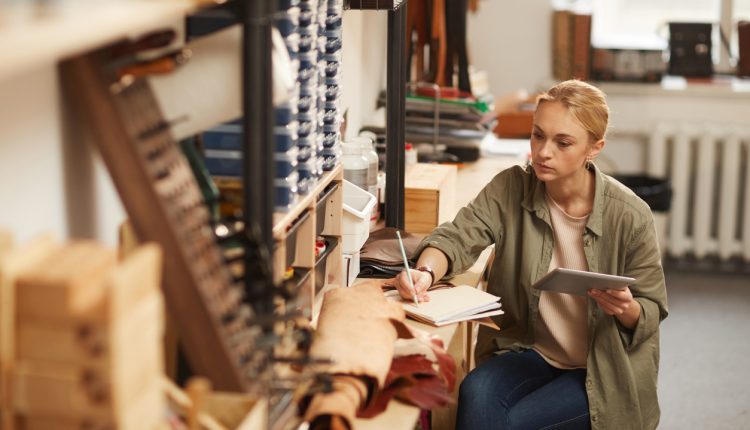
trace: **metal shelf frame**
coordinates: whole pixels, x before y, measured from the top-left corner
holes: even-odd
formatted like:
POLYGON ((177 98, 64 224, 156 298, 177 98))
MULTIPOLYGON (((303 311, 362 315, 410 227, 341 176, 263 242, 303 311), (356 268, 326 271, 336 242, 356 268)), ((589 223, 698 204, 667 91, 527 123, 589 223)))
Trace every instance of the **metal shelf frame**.
POLYGON ((405 211, 404 197, 405 193, 405 106, 408 70, 406 62, 406 38, 407 0, 349 0, 346 7, 353 10, 382 10, 388 12, 386 114, 386 187, 387 203, 385 207, 385 223, 387 227, 403 229, 405 225, 404 215, 405 211))

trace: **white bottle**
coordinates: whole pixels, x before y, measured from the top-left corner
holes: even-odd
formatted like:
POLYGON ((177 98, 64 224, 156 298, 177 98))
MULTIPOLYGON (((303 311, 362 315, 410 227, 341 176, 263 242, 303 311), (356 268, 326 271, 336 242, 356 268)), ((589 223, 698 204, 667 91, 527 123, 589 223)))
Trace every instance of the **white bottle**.
POLYGON ((373 143, 370 137, 362 136, 351 138, 351 142, 360 144, 361 153, 368 161, 368 186, 367 191, 377 197, 377 180, 379 160, 377 153, 374 148, 373 143))
MULTIPOLYGON (((379 201, 378 178, 378 171, 379 159, 376 151, 375 151, 372 139, 369 137, 359 135, 359 137, 352 138, 352 142, 360 144, 361 153, 368 161, 368 192, 375 196, 377 201, 379 201)), ((375 228, 380 215, 379 205, 376 205, 375 209, 371 212, 370 227, 371 229, 375 228)))
POLYGON ((342 146, 343 153, 341 158, 341 162, 344 170, 344 179, 358 186, 368 192, 368 179, 369 163, 367 159, 362 155, 359 143, 343 141, 342 146))

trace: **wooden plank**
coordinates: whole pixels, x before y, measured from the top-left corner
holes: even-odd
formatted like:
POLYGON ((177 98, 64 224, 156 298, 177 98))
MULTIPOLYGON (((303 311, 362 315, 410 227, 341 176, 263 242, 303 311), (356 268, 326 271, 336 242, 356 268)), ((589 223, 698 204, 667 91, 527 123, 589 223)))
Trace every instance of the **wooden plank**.
POLYGON ((92 241, 79 241, 58 248, 56 252, 51 253, 37 265, 19 273, 16 282, 17 306, 17 320, 31 320, 66 321, 73 315, 103 321, 107 318, 104 306, 104 280, 107 273, 116 265, 116 253, 92 241))
POLYGON ((163 365, 160 348, 154 348, 160 339, 144 335, 139 342, 130 345, 130 354, 114 359, 111 367, 85 366, 51 362, 19 362, 14 373, 14 408, 20 415, 49 415, 74 418, 84 415, 105 419, 114 416, 122 416, 129 407, 139 399, 153 381, 162 375, 163 365))
POLYGON ((23 271, 30 266, 34 266, 40 261, 45 259, 48 254, 54 252, 59 245, 49 236, 44 236, 34 240, 27 244, 15 249, 0 254, 0 428, 7 430, 14 430, 15 424, 12 414, 13 396, 13 380, 12 376, 15 366, 15 301, 15 280, 19 271, 23 271))
POLYGON ((160 246, 154 243, 148 243, 138 247, 127 256, 121 264, 117 265, 110 274, 106 283, 106 293, 109 297, 109 306, 108 313, 110 318, 115 318, 126 313, 146 298, 155 294, 161 296, 161 289, 163 254, 160 246))
POLYGON ((134 352, 130 352, 135 344, 148 349, 161 349, 161 340, 164 330, 163 298, 155 291, 150 297, 145 298, 126 315, 122 315, 118 318, 107 322, 77 318, 66 321, 33 321, 25 320, 19 321, 17 329, 17 347, 16 360, 51 361, 62 363, 97 366, 104 368, 117 359, 115 355, 133 356, 134 352), (148 345, 147 340, 155 340, 155 345, 148 345))
POLYGON ((75 417, 64 417, 52 415, 24 415, 16 416, 22 430, 74 430, 93 429, 116 428, 122 430, 155 430, 164 428, 164 412, 166 408, 165 395, 164 391, 158 378, 141 394, 135 402, 127 407, 122 416, 111 416, 105 417, 93 415, 83 415, 75 417))

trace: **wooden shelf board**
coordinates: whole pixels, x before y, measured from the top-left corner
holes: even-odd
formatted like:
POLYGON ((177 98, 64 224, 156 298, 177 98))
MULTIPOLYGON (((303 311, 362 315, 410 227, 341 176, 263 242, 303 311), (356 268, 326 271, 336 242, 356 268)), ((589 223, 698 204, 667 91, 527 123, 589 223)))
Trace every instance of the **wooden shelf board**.
MULTIPOLYGON (((85 10, 81 5, 73 5, 50 8, 54 13, 47 17, 27 18, 27 22, 15 24, 10 23, 0 26, 0 81, 43 65, 52 65, 61 59, 84 52, 128 36, 136 36, 168 25, 181 19, 187 14, 198 9, 200 2, 193 0, 131 0, 129 1, 116 1, 86 2, 85 10)), ((8 6, 0 7, 0 13, 11 11, 8 6)))

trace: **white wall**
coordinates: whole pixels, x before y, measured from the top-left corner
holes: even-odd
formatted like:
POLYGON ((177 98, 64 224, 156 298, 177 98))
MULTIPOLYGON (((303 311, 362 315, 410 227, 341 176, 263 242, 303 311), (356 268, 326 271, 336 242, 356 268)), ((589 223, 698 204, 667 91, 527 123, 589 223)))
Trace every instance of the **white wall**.
POLYGON ((379 92, 385 88, 386 74, 387 20, 387 13, 372 11, 355 11, 351 10, 344 13, 343 25, 344 29, 343 52, 343 64, 342 107, 349 110, 348 117, 347 137, 356 136, 362 125, 371 125, 379 92))
POLYGON ((550 0, 529 0, 507 1, 490 0, 480 2, 480 9, 478 13, 469 15, 468 24, 468 34, 470 62, 478 69, 488 71, 491 93, 497 96, 522 88, 531 91, 549 82, 551 75, 551 21, 552 9, 550 0))
POLYGON ((105 169, 80 136, 75 136, 75 130, 63 129, 58 83, 55 65, 45 65, 0 82, 0 182, 0 228, 9 229, 20 243, 42 233, 51 233, 59 239, 71 237, 97 237, 112 246, 116 243, 116 228, 125 216, 105 169), (66 134, 76 138, 63 146, 63 138, 66 134))

